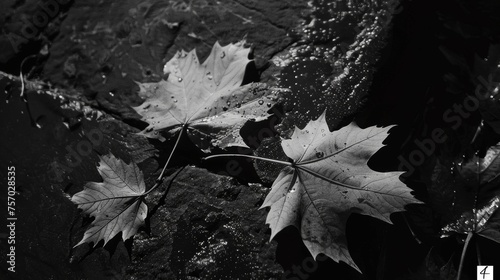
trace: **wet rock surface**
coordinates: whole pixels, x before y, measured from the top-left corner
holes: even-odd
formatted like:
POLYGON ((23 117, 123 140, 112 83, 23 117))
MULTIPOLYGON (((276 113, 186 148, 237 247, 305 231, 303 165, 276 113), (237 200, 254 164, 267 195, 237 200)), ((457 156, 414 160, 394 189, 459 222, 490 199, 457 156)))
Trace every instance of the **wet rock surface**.
POLYGON ((163 189, 153 192, 148 198, 156 207, 150 221, 150 235, 142 234, 134 238, 132 263, 127 269, 127 279, 150 279, 157 275, 166 279, 278 279, 282 270, 275 262, 275 245, 268 242, 270 232, 265 224, 266 211, 258 209, 268 191, 260 184, 241 185, 236 180, 226 176, 219 176, 199 168, 188 166, 175 176, 175 174, 165 180, 168 182, 175 178, 165 199, 163 189))

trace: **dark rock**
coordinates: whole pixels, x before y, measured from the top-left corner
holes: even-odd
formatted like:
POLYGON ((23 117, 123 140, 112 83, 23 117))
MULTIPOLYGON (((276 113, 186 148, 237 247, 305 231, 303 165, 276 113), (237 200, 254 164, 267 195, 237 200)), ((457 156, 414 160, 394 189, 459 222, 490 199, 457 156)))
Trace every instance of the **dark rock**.
POLYGON ((64 17, 65 13, 72 4, 72 0, 51 1, 47 1, 25 0, 27 1, 3 1, 0 5, 0 23, 2 27, 2 32, 0 35, 0 66, 0 71, 5 71, 11 73, 19 73, 20 67, 23 60, 31 55, 37 55, 47 43, 53 40, 58 33, 58 29, 64 17))
POLYGON ((279 277, 281 270, 274 262, 275 245, 269 242, 269 233, 265 224, 266 211, 260 210, 254 205, 267 193, 267 189, 259 185, 244 186, 237 183, 229 177, 216 175, 195 167, 186 167, 178 176, 166 178, 166 182, 174 181, 166 197, 163 197, 165 186, 150 194, 148 200, 151 208, 157 207, 150 219, 151 231, 150 235, 140 235, 135 237, 132 252, 132 264, 127 270, 127 279, 149 279, 159 275, 164 275, 166 279, 266 279, 279 277), (219 196, 220 192, 226 189, 237 190, 238 198, 229 200, 219 196))

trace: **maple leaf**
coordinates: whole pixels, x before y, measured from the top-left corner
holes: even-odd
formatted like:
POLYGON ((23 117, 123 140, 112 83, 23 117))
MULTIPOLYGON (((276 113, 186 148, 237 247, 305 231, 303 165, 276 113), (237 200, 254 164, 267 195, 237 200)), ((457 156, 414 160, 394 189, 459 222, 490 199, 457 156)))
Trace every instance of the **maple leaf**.
POLYGON ((459 183, 461 187, 469 185, 472 189, 476 190, 474 205, 468 209, 464 210, 462 214, 456 219, 445 225, 442 229, 442 237, 447 237, 454 233, 465 234, 474 233, 494 241, 500 243, 500 211, 497 210, 500 206, 500 191, 498 184, 500 177, 500 142, 488 149, 484 157, 475 156, 463 166, 459 173, 461 177, 461 184, 459 183))
POLYGON ((100 157, 100 162, 98 168, 99 173, 103 179, 102 183, 90 182, 85 185, 84 190, 73 195, 71 199, 83 212, 95 218, 85 233, 83 238, 75 247, 87 242, 88 243, 93 242, 95 247, 100 240, 104 240, 104 245, 117 234, 121 231, 123 240, 126 240, 134 235, 140 226, 142 226, 147 215, 147 207, 143 200, 143 196, 145 193, 145 185, 142 173, 134 162, 128 165, 121 160, 111 155, 100 157))
POLYGON ((239 134, 240 129, 247 120, 261 120, 270 116, 267 112, 276 100, 276 92, 269 90, 265 84, 255 83, 241 86, 247 65, 250 61, 248 57, 250 49, 243 46, 246 41, 241 41, 236 44, 232 44, 222 47, 216 42, 208 58, 200 65, 195 49, 189 52, 180 51, 165 65, 164 72, 169 74, 168 79, 155 83, 148 83, 140 84, 140 95, 147 99, 143 104, 134 108, 150 126, 139 133, 150 138, 166 139, 158 132, 166 130, 172 135, 186 126, 188 136, 200 149, 209 150, 213 145, 223 148, 231 146, 247 146, 239 134))
POLYGON ((281 170, 261 208, 271 207, 266 221, 272 229, 271 239, 284 228, 291 225, 298 229, 306 246, 314 258, 321 252, 338 262, 342 261, 359 270, 349 254, 345 233, 347 221, 352 212, 371 216, 389 223, 391 213, 402 211, 408 203, 421 203, 410 194, 411 190, 397 178, 404 172, 377 172, 370 169, 367 164, 370 157, 381 148, 391 126, 383 128, 373 127, 362 129, 353 123, 335 132, 330 132, 323 113, 317 120, 309 122, 303 130, 296 128, 291 139, 281 141, 285 154, 294 162, 281 170))
MULTIPOLYGON (((476 234, 496 242, 500 243, 500 211, 498 211, 500 204, 500 195, 498 186, 500 175, 500 142, 488 149, 484 157, 479 157, 477 153, 467 162, 458 164, 459 168, 450 169, 437 164, 436 169, 438 171, 439 178, 443 177, 449 179, 444 181, 446 189, 453 191, 452 200, 452 209, 455 213, 458 204, 459 212, 459 216, 453 216, 443 228, 441 237, 448 237, 454 234, 462 234, 466 235, 461 255, 457 280, 461 275, 468 246, 471 240, 476 234), (458 169, 458 173, 452 171, 458 169)), ((436 184, 443 183, 437 180, 436 184)))

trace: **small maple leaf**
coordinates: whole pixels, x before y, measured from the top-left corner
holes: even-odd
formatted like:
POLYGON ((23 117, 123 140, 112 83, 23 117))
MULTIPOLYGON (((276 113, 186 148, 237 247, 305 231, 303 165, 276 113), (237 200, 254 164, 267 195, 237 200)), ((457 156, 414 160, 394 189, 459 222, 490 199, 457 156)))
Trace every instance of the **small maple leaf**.
POLYGON ((442 237, 448 237, 454 233, 467 234, 472 232, 492 240, 496 242, 500 243, 500 212, 496 210, 500 207, 500 196, 495 196, 485 204, 462 214, 458 219, 444 226, 442 230, 442 237))
POLYGON ((363 130, 353 123, 337 131, 330 132, 323 113, 317 120, 310 122, 303 130, 296 128, 291 139, 281 141, 283 150, 293 163, 281 170, 261 208, 271 207, 266 221, 272 229, 271 239, 285 227, 292 225, 298 229, 306 246, 314 258, 321 252, 338 262, 342 261, 359 270, 349 254, 345 233, 347 220, 352 213, 368 215, 390 223, 390 215, 395 212, 404 211, 404 206, 410 203, 422 203, 411 195, 411 190, 397 178, 404 172, 377 172, 370 169, 367 164, 370 157, 383 146, 382 143, 391 127, 380 128, 372 126, 363 130))
POLYGON ((140 226, 142 226, 147 215, 147 207, 143 200, 143 196, 145 192, 145 185, 142 173, 134 162, 128 165, 121 160, 111 155, 100 157, 100 162, 98 167, 98 171, 104 181, 102 183, 90 182, 85 185, 84 190, 73 195, 71 199, 83 212, 95 218, 85 233, 83 238, 75 247, 87 242, 88 243, 93 242, 95 247, 100 240, 104 240, 104 245, 117 234, 121 231, 123 240, 126 240, 134 235, 140 226))
POLYGON ((204 63, 200 65, 195 49, 189 52, 180 51, 165 65, 164 72, 169 74, 168 78, 157 83, 146 83, 140 84, 140 95, 147 99, 143 104, 134 108, 150 126, 139 133, 150 138, 164 139, 159 132, 166 129, 171 135, 186 127, 188 136, 200 149, 207 150, 214 146, 222 148, 233 146, 246 146, 239 133, 240 129, 247 120, 261 120, 270 116, 267 112, 277 99, 275 91, 269 90, 265 84, 255 83, 241 86, 247 65, 250 61, 248 57, 250 49, 243 46, 246 41, 241 41, 236 44, 232 44, 222 47, 216 42, 209 56, 204 63))
POLYGON ((474 204, 469 209, 465 209, 458 218, 445 225, 442 229, 442 237, 447 237, 454 233, 463 234, 476 233, 479 235, 494 241, 500 243, 500 211, 498 211, 500 204, 500 192, 498 188, 498 183, 500 179, 500 142, 488 149, 484 157, 481 158, 476 155, 469 161, 464 164, 459 173, 459 186, 468 185, 471 189, 476 190, 474 204))

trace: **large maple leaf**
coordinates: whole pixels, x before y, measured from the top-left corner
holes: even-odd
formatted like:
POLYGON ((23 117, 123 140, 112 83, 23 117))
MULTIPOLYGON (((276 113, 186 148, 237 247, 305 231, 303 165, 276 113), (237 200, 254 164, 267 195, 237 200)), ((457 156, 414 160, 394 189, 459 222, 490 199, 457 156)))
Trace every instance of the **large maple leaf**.
POLYGON ((329 132, 324 113, 316 120, 310 122, 303 130, 296 128, 291 139, 281 141, 285 154, 294 161, 280 172, 262 206, 271 208, 266 221, 272 229, 271 239, 284 228, 291 225, 299 229, 302 239, 314 258, 321 252, 338 262, 343 261, 359 271, 349 253, 345 233, 347 221, 352 212, 371 216, 389 223, 391 213, 402 211, 408 203, 421 203, 411 195, 411 190, 398 179, 402 172, 377 172, 370 169, 367 164, 370 157, 383 146, 382 142, 388 134, 389 127, 382 128, 374 127, 362 129, 353 123, 335 132, 329 132))
POLYGON ((214 146, 222 148, 230 146, 246 146, 239 133, 240 129, 247 120, 260 120, 270 116, 266 113, 276 100, 276 92, 268 89, 265 84, 254 83, 241 86, 247 65, 250 61, 248 57, 250 49, 244 47, 244 40, 236 44, 232 44, 222 47, 216 42, 209 56, 203 64, 199 63, 195 50, 188 52, 180 51, 164 66, 164 73, 169 74, 167 79, 156 83, 148 83, 140 84, 140 95, 147 99, 143 104, 134 108, 150 125, 139 134, 152 138, 165 139, 159 132, 166 130, 171 136, 186 126, 188 136, 200 149, 207 150, 214 146))
POLYGON ((142 226, 147 215, 147 206, 143 201, 143 197, 145 193, 145 185, 142 173, 135 163, 127 164, 111 155, 100 157, 100 162, 97 170, 103 179, 102 183, 90 182, 85 185, 84 190, 72 196, 71 200, 85 213, 95 218, 85 233, 83 238, 75 247, 87 242, 88 243, 93 242, 95 246, 100 240, 104 240, 104 245, 117 234, 121 231, 123 240, 126 240, 134 235, 140 226, 142 226))

